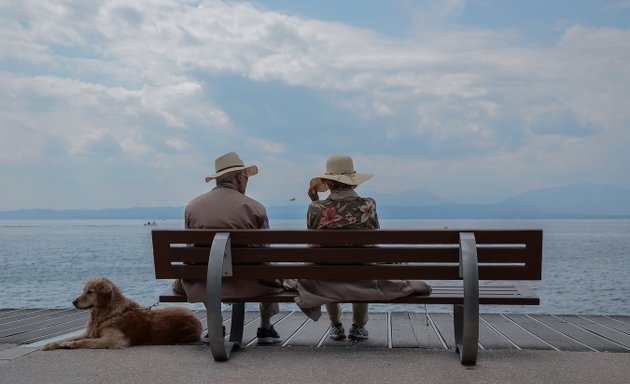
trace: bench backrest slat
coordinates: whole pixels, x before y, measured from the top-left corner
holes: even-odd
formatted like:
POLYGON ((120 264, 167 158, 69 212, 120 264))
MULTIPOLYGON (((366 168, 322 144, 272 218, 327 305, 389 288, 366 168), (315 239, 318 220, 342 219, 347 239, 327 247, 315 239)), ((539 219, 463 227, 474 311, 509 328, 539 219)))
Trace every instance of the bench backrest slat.
MULTIPOLYGON (((478 248, 479 278, 483 280, 537 280, 541 278, 542 230, 452 230, 229 230, 232 247, 233 272, 235 277, 252 278, 297 278, 362 279, 459 279, 459 232, 474 232, 478 248), (378 263, 406 263, 382 266, 350 265, 368 261, 378 263), (250 265, 265 262, 281 263, 272 265, 250 265), (319 265, 295 265, 295 263, 314 263, 319 265), (368 245, 363 247, 352 247, 352 244, 368 245)), ((156 278, 205 278, 206 273, 204 265, 191 266, 186 264, 203 264, 207 262, 210 246, 215 233, 228 230, 153 230, 153 238, 156 278)))
POLYGON ((152 230, 162 236, 166 233, 171 242, 203 244, 210 245, 215 232, 231 232, 231 241, 233 246, 259 244, 307 244, 311 243, 331 245, 340 244, 459 244, 459 232, 474 232, 478 244, 511 243, 527 241, 532 241, 542 234, 542 230, 495 230, 487 229, 481 230, 459 229, 437 230, 251 230, 237 229, 223 230, 201 229, 180 230, 152 230))
MULTIPOLYGON (((242 264, 266 262, 309 262, 347 264, 353 264, 371 260, 381 262, 458 262, 460 251, 456 248, 405 248, 390 246, 385 253, 382 248, 371 247, 359 248, 292 248, 288 247, 282 248, 272 246, 265 248, 256 248, 232 247, 232 254, 235 264, 242 264)), ((484 263, 519 262, 523 263, 527 262, 528 251, 523 248, 492 248, 488 249, 480 248, 478 252, 478 261, 484 263)), ((205 262, 208 257, 209 247, 171 248, 171 259, 178 262, 193 263, 205 262)))

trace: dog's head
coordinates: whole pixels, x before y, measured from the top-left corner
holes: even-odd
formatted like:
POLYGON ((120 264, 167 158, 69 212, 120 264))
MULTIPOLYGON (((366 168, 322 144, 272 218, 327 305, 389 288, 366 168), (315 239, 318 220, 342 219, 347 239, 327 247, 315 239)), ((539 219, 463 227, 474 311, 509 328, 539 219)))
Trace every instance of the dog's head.
POLYGON ((105 308, 112 302, 121 295, 120 290, 109 280, 105 278, 96 278, 89 281, 85 285, 82 294, 72 302, 77 309, 105 308))

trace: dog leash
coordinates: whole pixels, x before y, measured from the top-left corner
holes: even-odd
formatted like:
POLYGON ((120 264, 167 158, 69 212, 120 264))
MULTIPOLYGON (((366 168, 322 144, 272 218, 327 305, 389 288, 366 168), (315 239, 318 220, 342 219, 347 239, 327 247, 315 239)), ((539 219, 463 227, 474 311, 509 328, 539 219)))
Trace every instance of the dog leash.
POLYGON ((136 308, 128 307, 123 311, 119 313, 113 315, 104 320, 103 323, 104 323, 124 314, 131 311, 149 311, 153 308, 159 305, 159 302, 156 302, 151 305, 147 307, 143 308, 136 308))

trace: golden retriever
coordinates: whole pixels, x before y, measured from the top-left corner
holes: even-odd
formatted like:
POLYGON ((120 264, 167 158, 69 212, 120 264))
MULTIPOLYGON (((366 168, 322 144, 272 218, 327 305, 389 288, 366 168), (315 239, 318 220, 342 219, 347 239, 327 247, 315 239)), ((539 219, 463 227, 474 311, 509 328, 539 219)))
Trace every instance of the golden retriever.
POLYGON ((121 292, 119 288, 106 278, 95 278, 86 283, 82 294, 73 303, 76 308, 92 310, 84 333, 78 336, 50 343, 43 346, 42 350, 86 348, 124 348, 132 345, 149 344, 173 344, 199 341, 202 328, 200 321, 189 309, 178 307, 172 307, 161 309, 148 309, 125 297, 121 292))

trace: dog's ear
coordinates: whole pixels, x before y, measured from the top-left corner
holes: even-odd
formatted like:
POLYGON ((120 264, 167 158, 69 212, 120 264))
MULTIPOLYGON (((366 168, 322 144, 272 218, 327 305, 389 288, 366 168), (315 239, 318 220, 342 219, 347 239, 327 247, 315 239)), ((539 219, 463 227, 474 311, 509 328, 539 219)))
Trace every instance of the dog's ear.
POLYGON ((99 307, 106 307, 112 301, 114 293, 111 285, 104 281, 99 281, 95 286, 97 297, 97 302, 99 307))
POLYGON ((121 300, 122 296, 122 292, 121 291, 117 286, 112 283, 110 287, 111 287, 111 300, 113 301, 117 301, 121 300))

